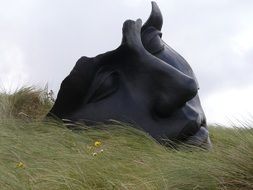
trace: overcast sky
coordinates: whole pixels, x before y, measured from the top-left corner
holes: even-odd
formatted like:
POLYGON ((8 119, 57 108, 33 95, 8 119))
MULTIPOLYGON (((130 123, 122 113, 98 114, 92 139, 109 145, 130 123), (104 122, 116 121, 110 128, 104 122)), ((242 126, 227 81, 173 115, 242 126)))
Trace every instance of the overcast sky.
MULTIPOLYGON (((98 0, 27 0, 0 0, 0 87, 7 89, 14 89, 18 86, 27 85, 36 85, 43 86, 48 82, 49 88, 57 92, 61 82, 71 70, 78 58, 84 55, 89 56, 94 56, 116 48, 120 44, 122 25, 125 20, 141 18, 145 22, 149 15, 151 9, 150 0, 108 0, 104 1, 98 0)), ((199 81, 200 87, 200 97, 209 123, 227 124, 235 119, 248 118, 253 115, 253 0, 156 0, 164 17, 163 34, 163 40, 182 55, 191 65, 199 81)))

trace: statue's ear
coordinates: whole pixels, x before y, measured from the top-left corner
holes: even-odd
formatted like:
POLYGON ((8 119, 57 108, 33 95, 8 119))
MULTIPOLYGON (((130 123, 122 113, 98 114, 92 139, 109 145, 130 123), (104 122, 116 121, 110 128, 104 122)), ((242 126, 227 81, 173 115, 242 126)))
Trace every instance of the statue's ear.
POLYGON ((152 27, 153 27, 158 30, 161 31, 161 30, 163 23, 163 18, 160 10, 158 6, 155 2, 152 1, 152 10, 150 15, 148 19, 142 27, 141 31, 144 32, 147 28, 152 27))

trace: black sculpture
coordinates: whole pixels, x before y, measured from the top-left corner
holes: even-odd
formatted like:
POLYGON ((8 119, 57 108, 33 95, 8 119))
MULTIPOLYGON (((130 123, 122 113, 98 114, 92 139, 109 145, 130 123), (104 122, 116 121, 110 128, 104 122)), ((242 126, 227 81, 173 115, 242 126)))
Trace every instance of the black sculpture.
POLYGON ((165 143, 167 138, 174 141, 180 141, 191 144, 208 148, 211 146, 206 125, 206 119, 197 94, 199 88, 195 75, 187 62, 174 50, 161 40, 162 35, 161 30, 163 21, 161 13, 156 3, 152 1, 152 11, 150 17, 143 26, 140 18, 136 21, 126 20, 123 26, 123 37, 121 45, 115 50, 102 54, 92 58, 84 57, 80 58, 71 72, 64 80, 61 85, 56 101, 48 116, 55 116, 59 118, 87 123, 94 122, 105 122, 111 119, 131 123, 145 131, 161 143, 165 143))

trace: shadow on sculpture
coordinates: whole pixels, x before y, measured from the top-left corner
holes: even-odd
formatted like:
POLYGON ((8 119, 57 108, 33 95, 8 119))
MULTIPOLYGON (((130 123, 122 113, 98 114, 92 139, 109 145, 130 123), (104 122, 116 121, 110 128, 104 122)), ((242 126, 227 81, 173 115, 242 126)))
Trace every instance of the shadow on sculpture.
POLYGON ((88 124, 95 122, 105 122, 111 119, 134 124, 137 127, 145 131, 159 142, 164 144, 169 140, 210 148, 211 145, 206 124, 206 119, 199 100, 198 93, 198 84, 195 76, 191 68, 185 59, 163 41, 161 31, 163 20, 160 10, 156 3, 152 1, 152 11, 150 17, 143 26, 140 19, 135 21, 129 20, 124 22, 122 31, 123 35, 122 41, 119 47, 112 51, 91 58, 85 57, 81 57, 77 62, 70 74, 63 80, 55 103, 47 116, 81 122, 88 124))

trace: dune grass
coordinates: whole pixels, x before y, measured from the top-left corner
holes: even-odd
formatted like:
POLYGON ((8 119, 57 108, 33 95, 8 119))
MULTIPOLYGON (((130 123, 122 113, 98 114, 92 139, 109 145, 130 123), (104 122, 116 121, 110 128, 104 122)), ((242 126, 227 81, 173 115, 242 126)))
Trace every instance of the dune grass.
POLYGON ((52 99, 47 91, 47 88, 43 89, 38 89, 34 87, 23 87, 19 89, 12 93, 0 92, 0 119, 9 118, 19 118, 36 119, 34 120, 42 119, 51 107, 53 102, 52 103, 52 99))
POLYGON ((210 133, 214 148, 210 151, 205 151, 198 148, 182 146, 177 150, 161 146, 144 133, 124 124, 102 125, 90 129, 84 126, 85 130, 73 131, 66 129, 62 123, 56 122, 43 122, 39 121, 45 114, 52 104, 47 96, 43 96, 43 90, 37 90, 33 88, 22 88, 21 92, 17 91, 12 95, 4 93, 0 94, 0 112, 1 116, 0 127, 0 190, 13 189, 17 190, 38 189, 71 189, 75 190, 94 189, 173 189, 246 189, 253 189, 253 131, 251 123, 245 124, 243 128, 210 127, 210 133))

